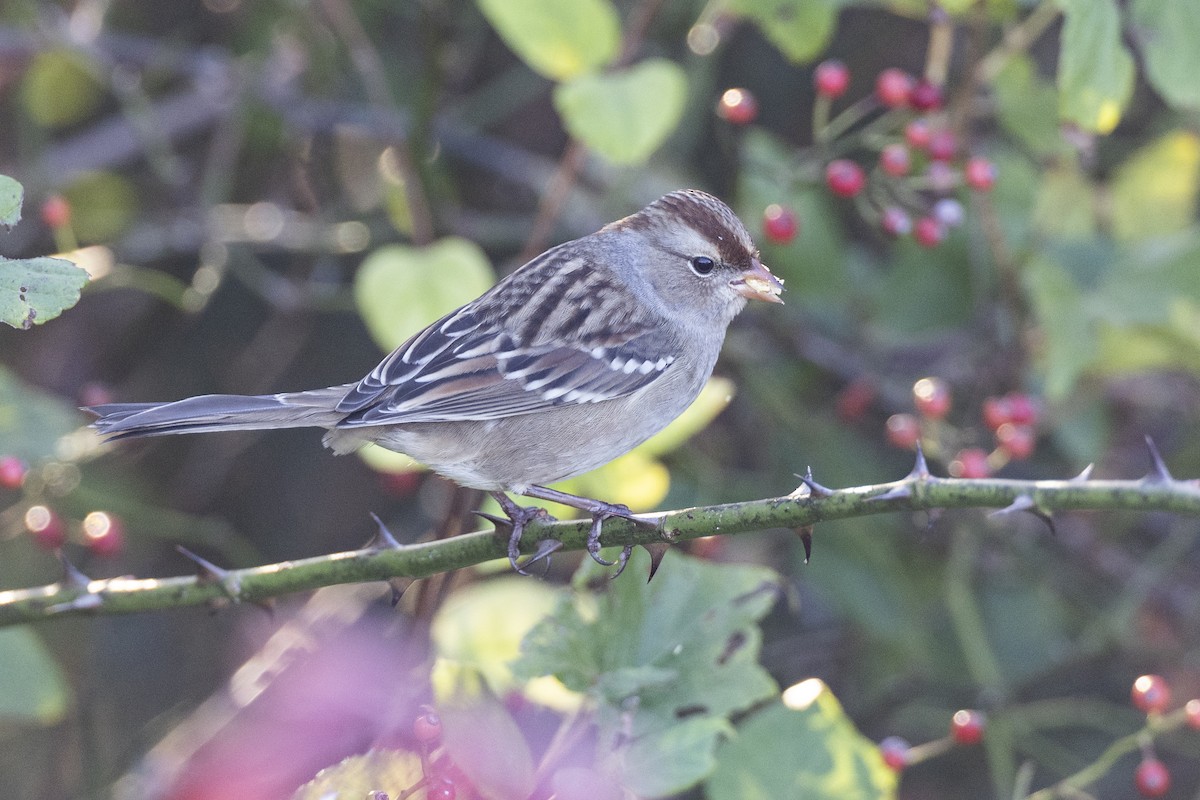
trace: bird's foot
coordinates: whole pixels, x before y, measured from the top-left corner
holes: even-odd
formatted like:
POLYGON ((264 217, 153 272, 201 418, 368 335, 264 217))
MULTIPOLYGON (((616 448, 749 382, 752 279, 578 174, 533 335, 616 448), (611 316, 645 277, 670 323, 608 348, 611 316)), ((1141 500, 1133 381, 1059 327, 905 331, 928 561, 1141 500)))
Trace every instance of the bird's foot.
POLYGON ((504 519, 486 514, 479 515, 500 526, 507 524, 511 529, 507 545, 507 555, 513 570, 522 575, 530 574, 526 568, 544 559, 548 571, 550 556, 562 546, 557 540, 549 539, 539 542, 538 551, 523 565, 519 564, 521 538, 528 524, 535 521, 552 521, 553 517, 543 508, 532 506, 519 506, 502 492, 491 492, 508 519, 504 519))
POLYGON ((528 496, 560 503, 579 509, 591 515, 591 525, 586 543, 588 553, 595 562, 604 566, 619 566, 612 578, 619 576, 627 564, 632 552, 632 545, 625 545, 616 561, 609 561, 600 555, 603 524, 605 520, 615 518, 626 519, 638 525, 657 528, 659 524, 658 518, 635 515, 625 504, 615 504, 578 496, 539 486, 531 486, 523 493, 528 496))

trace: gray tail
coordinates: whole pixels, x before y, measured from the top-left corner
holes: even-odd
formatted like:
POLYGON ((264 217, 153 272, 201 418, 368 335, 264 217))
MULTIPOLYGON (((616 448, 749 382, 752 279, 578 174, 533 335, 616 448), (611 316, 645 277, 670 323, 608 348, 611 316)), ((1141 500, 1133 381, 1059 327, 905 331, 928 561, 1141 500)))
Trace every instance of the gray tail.
POLYGON ((83 409, 98 416, 91 426, 112 440, 138 437, 190 433, 304 427, 333 427, 342 416, 333 410, 352 385, 347 385, 302 392, 259 396, 225 395, 204 395, 166 403, 118 403, 93 406, 83 409))

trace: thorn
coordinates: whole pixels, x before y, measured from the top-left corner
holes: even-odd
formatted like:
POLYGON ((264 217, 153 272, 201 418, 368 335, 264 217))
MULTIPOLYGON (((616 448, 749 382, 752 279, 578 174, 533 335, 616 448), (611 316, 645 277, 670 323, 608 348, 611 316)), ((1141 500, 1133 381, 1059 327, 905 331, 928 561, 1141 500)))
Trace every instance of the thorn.
POLYGON ((1094 469, 1094 463, 1089 463, 1078 475, 1070 479, 1070 482, 1075 482, 1084 483, 1089 480, 1094 469))
POLYGON ((801 540, 805 553, 804 563, 808 564, 811 558, 813 531, 813 526, 809 525, 794 529, 801 540))
POLYGON ((407 589, 415 582, 415 578, 398 577, 394 577, 385 581, 390 588, 390 604, 394 608, 398 605, 407 589))
POLYGON ((46 607, 46 612, 52 614, 75 610, 93 610, 99 608, 103 605, 103 598, 99 593, 89 592, 77 597, 67 602, 53 605, 46 607))
POLYGON ((275 615, 275 610, 276 606, 274 598, 267 597, 259 600, 251 601, 251 605, 255 606, 265 612, 270 619, 274 621, 275 615))
POLYGON ((831 496, 836 492, 816 482, 813 478, 811 467, 808 467, 804 476, 799 476, 803 484, 808 487, 813 497, 821 498, 831 496))
POLYGON ((62 569, 63 575, 60 582, 66 587, 86 590, 91 582, 89 578, 69 561, 61 549, 58 549, 57 554, 62 569))
POLYGON ((870 502, 895 500, 900 499, 907 499, 912 497, 912 492, 908 485, 903 484, 894 487, 886 492, 867 499, 870 502))
POLYGON ((240 577, 234 572, 219 567, 189 550, 181 545, 176 545, 176 551, 193 562, 197 566, 198 582, 218 584, 230 599, 236 601, 240 599, 241 589, 240 577))
POLYGON ((512 521, 507 518, 491 514, 486 512, 475 510, 470 513, 481 518, 488 522, 492 523, 498 529, 505 527, 512 528, 512 521))
POLYGON ((545 568, 543 571, 543 577, 547 574, 550 567, 550 562, 552 554, 563 548, 563 543, 556 539, 542 539, 537 542, 537 551, 517 570, 523 574, 528 574, 527 569, 538 562, 544 560, 545 562, 545 568))
POLYGON ((928 479, 931 475, 923 449, 919 441, 915 444, 915 460, 912 469, 907 477, 917 479, 928 479))
POLYGON ((1037 506, 1031 495, 1021 494, 1014 499, 1011 504, 1005 507, 991 512, 988 516, 995 517, 1022 512, 1028 513, 1043 521, 1049 528, 1051 535, 1056 535, 1056 527, 1052 515, 1037 506))
POLYGON ((649 573, 647 580, 648 584, 653 579, 657 572, 664 556, 671 546, 668 543, 662 542, 660 543, 650 543, 641 545, 649 554, 651 559, 649 573))
POLYGON ((369 540, 364 549, 382 550, 385 549, 400 549, 402 546, 395 538, 388 528, 374 512, 369 512, 370 516, 375 522, 377 526, 377 533, 369 540))
POLYGON ((622 550, 616 562, 618 566, 617 570, 611 575, 610 580, 615 580, 623 572, 627 565, 633 549, 633 545, 625 545, 622 550))
POLYGON ((1145 439, 1146 445, 1150 455, 1154 470, 1152 474, 1147 476, 1147 479, 1152 482, 1162 482, 1169 483, 1174 481, 1165 464, 1159 451, 1152 438, 1146 434, 1145 439))

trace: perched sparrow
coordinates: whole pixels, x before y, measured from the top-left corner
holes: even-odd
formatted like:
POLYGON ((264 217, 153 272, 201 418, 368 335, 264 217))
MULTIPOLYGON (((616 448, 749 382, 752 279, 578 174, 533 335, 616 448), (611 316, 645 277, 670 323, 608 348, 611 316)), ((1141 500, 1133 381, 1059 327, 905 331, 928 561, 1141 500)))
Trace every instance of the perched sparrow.
POLYGON ((167 403, 116 403, 87 408, 98 416, 92 426, 114 439, 184 433, 316 426, 328 429, 323 442, 339 454, 371 442, 408 455, 461 485, 491 492, 512 522, 508 556, 516 569, 522 530, 544 510, 517 506, 504 492, 563 503, 590 513, 593 521, 587 549, 598 562, 602 520, 619 516, 645 523, 626 507, 570 495, 540 485, 575 476, 607 463, 655 434, 690 406, 711 374, 728 326, 750 298, 778 303, 783 284, 761 263, 746 227, 722 201, 704 192, 691 190, 671 192, 642 210, 583 238, 554 247, 513 272, 485 294, 427 327, 396 349, 361 381, 322 389, 262 396, 205 395, 167 403))

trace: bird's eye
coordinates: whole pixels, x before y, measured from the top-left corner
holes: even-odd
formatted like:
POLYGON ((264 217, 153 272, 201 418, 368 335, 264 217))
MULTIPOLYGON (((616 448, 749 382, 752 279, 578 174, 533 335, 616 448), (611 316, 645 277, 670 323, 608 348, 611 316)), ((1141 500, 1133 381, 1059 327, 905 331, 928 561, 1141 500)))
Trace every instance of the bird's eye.
POLYGON ((712 258, 705 256, 696 256, 690 259, 689 264, 692 270, 698 275, 705 276, 711 273, 715 268, 716 264, 712 258))

